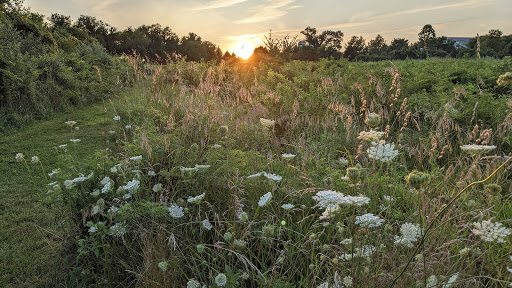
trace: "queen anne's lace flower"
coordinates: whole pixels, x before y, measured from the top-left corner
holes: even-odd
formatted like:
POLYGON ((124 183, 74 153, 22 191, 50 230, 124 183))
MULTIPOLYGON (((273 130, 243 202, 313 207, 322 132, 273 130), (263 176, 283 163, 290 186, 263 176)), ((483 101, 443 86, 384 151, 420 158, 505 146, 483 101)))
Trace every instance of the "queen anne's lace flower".
POLYGON ((205 193, 202 193, 202 194, 195 197, 188 198, 187 202, 190 203, 196 204, 200 204, 202 200, 205 196, 205 193))
POLYGON ((123 189, 133 194, 134 193, 137 191, 140 185, 140 181, 136 179, 132 179, 134 180, 128 182, 126 185, 122 186, 122 190, 123 189))
POLYGON ((352 287, 353 281, 353 280, 351 276, 347 276, 343 278, 343 284, 347 287, 352 287))
POLYGON ((121 222, 123 223, 117 223, 109 228, 109 234, 117 237, 121 237, 128 232, 128 229, 126 225, 126 222, 121 222))
POLYGON ((202 221, 202 226, 207 230, 211 230, 213 227, 211 223, 208 219, 206 219, 202 221))
POLYGON ((199 282, 198 281, 194 279, 190 279, 187 283, 187 288, 199 288, 201 287, 199 282))
POLYGON ((227 282, 227 278, 225 274, 221 273, 215 277, 215 281, 216 285, 220 287, 224 287, 225 286, 227 282))
POLYGON ((366 227, 370 228, 377 227, 381 226, 384 221, 385 220, 371 213, 368 213, 361 216, 356 216, 356 220, 355 224, 360 224, 361 227, 366 227))
POLYGON ((357 138, 357 139, 369 142, 381 140, 380 139, 384 136, 385 132, 374 131, 372 130, 370 131, 364 131, 360 132, 358 137, 357 138))
POLYGON ((281 207, 286 210, 289 210, 294 208, 295 206, 293 204, 287 203, 288 204, 283 204, 281 207))
POLYGON ((396 238, 394 243, 396 244, 400 244, 405 245, 410 248, 410 247, 414 247, 412 243, 417 241, 420 236, 421 236, 422 230, 418 224, 417 224, 406 223, 401 225, 400 231, 402 235, 402 236, 396 238))
POLYGON ((359 247, 355 247, 354 249, 354 253, 346 253, 342 254, 339 258, 342 260, 348 261, 354 258, 359 257, 363 258, 370 257, 376 250, 375 246, 369 245, 364 245, 366 246, 359 247))
POLYGON ((395 158, 398 154, 398 150, 394 150, 395 146, 396 145, 387 143, 386 145, 384 141, 380 141, 383 143, 372 142, 371 144, 372 146, 367 150, 368 156, 371 159, 377 160, 381 162, 386 162, 390 161, 395 158))
POLYGON ((259 177, 262 176, 266 177, 268 179, 276 181, 281 181, 283 177, 275 174, 263 172, 259 172, 261 173, 258 173, 247 176, 248 179, 253 178, 259 177))
POLYGON ((291 154, 285 153, 287 154, 282 154, 282 155, 281 157, 285 159, 291 159, 297 156, 295 154, 291 154))
POLYGON ((345 196, 344 194, 334 191, 330 190, 323 190, 325 191, 320 191, 312 198, 318 202, 317 206, 323 208, 331 207, 332 208, 344 204, 361 206, 369 203, 370 199, 368 197, 360 195, 358 196, 348 196, 350 195, 345 196))
POLYGON ((258 206, 262 207, 266 205, 272 197, 272 196, 271 192, 269 192, 260 197, 260 200, 258 202, 258 206))
POLYGON ((70 139, 70 142, 75 143, 77 143, 81 141, 80 139, 70 139))
POLYGON ((496 146, 480 145, 464 145, 459 147, 464 151, 471 155, 484 154, 496 148, 496 146))
POLYGON ((265 127, 269 129, 272 129, 275 125, 275 120, 266 119, 264 118, 260 118, 260 124, 265 127))
POLYGON ((493 223, 489 220, 484 221, 472 223, 475 228, 471 231, 476 235, 481 237, 484 241, 488 242, 492 242, 503 243, 505 242, 504 238, 511 234, 511 230, 507 228, 501 223, 497 222, 493 223))
POLYGON ((184 216, 183 207, 181 207, 175 204, 171 204, 171 205, 168 209, 169 212, 171 217, 176 218, 180 218, 184 216))

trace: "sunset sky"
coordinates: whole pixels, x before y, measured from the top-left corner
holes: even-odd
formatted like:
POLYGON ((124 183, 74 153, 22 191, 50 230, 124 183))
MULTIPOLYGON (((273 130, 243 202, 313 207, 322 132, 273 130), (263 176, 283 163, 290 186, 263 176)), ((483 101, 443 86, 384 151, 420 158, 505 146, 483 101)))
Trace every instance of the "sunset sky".
POLYGON ((512 33, 512 0, 432 0, 428 1, 404 0, 364 0, 360 1, 338 0, 199 0, 192 1, 161 0, 25 0, 24 4, 34 11, 49 16, 52 12, 71 16, 75 20, 81 15, 93 16, 121 30, 129 26, 136 27, 141 25, 159 23, 163 26, 168 26, 181 37, 193 31, 204 39, 217 44, 224 51, 240 51, 241 48, 248 49, 261 45, 261 40, 272 29, 273 36, 282 37, 288 34, 292 37, 297 35, 301 38, 300 31, 308 26, 315 27, 320 31, 327 30, 340 30, 345 33, 344 45, 352 35, 362 35, 367 41, 380 34, 389 42, 394 38, 406 38, 412 41, 417 41, 417 34, 425 24, 432 24, 438 36, 474 37, 477 33, 485 34, 491 29, 498 28, 507 35, 512 33))

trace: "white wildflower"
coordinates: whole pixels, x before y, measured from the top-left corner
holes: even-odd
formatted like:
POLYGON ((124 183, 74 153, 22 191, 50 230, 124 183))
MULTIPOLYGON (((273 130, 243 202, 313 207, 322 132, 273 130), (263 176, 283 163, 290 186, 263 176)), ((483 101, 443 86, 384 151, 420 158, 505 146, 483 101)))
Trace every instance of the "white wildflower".
POLYGON ((227 283, 227 278, 225 274, 221 273, 215 277, 215 282, 217 286, 222 287, 226 285, 227 283))
POLYGON ((417 224, 406 223, 401 225, 400 231, 402 235, 402 236, 396 238, 394 243, 396 244, 400 244, 405 245, 410 248, 410 247, 414 247, 412 243, 417 241, 420 236, 421 236, 422 230, 418 224, 417 224))
POLYGON ((358 137, 357 138, 357 139, 369 142, 378 141, 384 136, 385 132, 374 131, 372 130, 370 131, 364 131, 360 132, 358 137))
POLYGON ((264 171, 263 176, 264 176, 269 179, 272 180, 276 181, 280 181, 282 180, 282 176, 280 176, 275 174, 269 173, 265 173, 264 171))
POLYGON ((274 128, 275 124, 275 120, 266 119, 264 118, 260 118, 260 124, 266 128, 270 129, 274 128))
POLYGON ((266 205, 272 197, 272 196, 271 192, 269 192, 260 197, 260 200, 258 202, 258 206, 262 207, 266 205))
POLYGON ((128 229, 125 221, 121 223, 117 223, 109 228, 109 234, 113 236, 120 237, 124 236, 128 231, 128 229))
POLYGON ((370 202, 370 198, 361 195, 357 196, 348 196, 350 195, 345 196, 344 194, 334 191, 330 190, 323 190, 325 191, 320 191, 312 198, 319 203, 315 205, 322 208, 333 207, 344 204, 361 206, 370 202))
POLYGON ((183 167, 184 166, 180 167, 180 170, 183 172, 193 172, 198 170, 200 168, 194 167, 191 168, 183 167))
POLYGON ((210 168, 210 165, 200 165, 196 164, 194 168, 197 169, 205 169, 210 168))
POLYGON ((15 160, 19 162, 24 160, 24 154, 22 153, 17 153, 15 157, 15 160))
POLYGON ((372 159, 382 162, 386 162, 390 161, 395 158, 398 154, 398 150, 394 150, 395 146, 394 144, 385 144, 385 142, 381 143, 373 142, 371 144, 372 146, 367 150, 368 156, 371 160, 372 159))
POLYGON ((190 279, 187 283, 187 288, 199 288, 201 287, 200 283, 196 280, 194 279, 190 279))
POLYGON ((496 148, 496 146, 480 145, 462 145, 464 146, 460 146, 461 150, 462 150, 466 152, 471 155, 485 154, 486 153, 496 148))
POLYGON ((184 216, 183 207, 181 207, 175 204, 171 204, 171 205, 168 209, 169 212, 171 217, 176 218, 180 218, 184 216))
POLYGON ((351 276, 347 276, 343 278, 343 284, 347 287, 351 287, 353 283, 353 280, 351 276))
POLYGON ((452 286, 456 281, 459 275, 459 273, 457 273, 453 275, 448 279, 447 283, 442 286, 442 288, 448 288, 452 287, 452 286))
POLYGON ((149 171, 148 171, 147 175, 150 176, 156 176, 156 175, 155 171, 151 170, 149 171))
POLYGON ((141 161, 142 159, 142 155, 137 155, 139 156, 134 156, 129 158, 129 160, 134 161, 141 161))
POLYGON ((113 117, 113 120, 118 121, 120 121, 121 117, 120 119, 120 116, 117 116, 113 117))
POLYGON ((73 126, 78 122, 74 121, 67 121, 65 122, 64 123, 70 126, 71 128, 73 126))
POLYGON ((74 184, 72 180, 65 180, 64 183, 64 185, 66 189, 70 189, 70 188, 74 187, 74 184))
POLYGON ((127 191, 132 194, 136 192, 140 186, 140 181, 136 179, 132 179, 134 180, 130 181, 125 185, 121 187, 123 189, 127 191))
POLYGON ((438 279, 437 279, 436 275, 432 275, 428 277, 427 280, 426 284, 426 288, 431 288, 436 287, 438 283, 438 279))
POLYGON ((365 227, 372 228, 381 226, 385 219, 381 219, 379 216, 375 216, 375 215, 371 213, 368 213, 361 216, 356 216, 356 220, 355 224, 360 224, 361 227, 365 227))
POLYGON ((57 146, 57 147, 62 149, 67 147, 68 144, 64 144, 57 146))
POLYGON ((339 258, 342 260, 348 261, 354 258, 360 257, 361 258, 366 258, 371 256, 376 250, 375 246, 370 245, 366 245, 359 248, 360 247, 355 247, 354 249, 354 253, 346 253, 342 254, 339 258))
POLYGON ((294 208, 295 206, 293 204, 287 203, 288 204, 283 204, 281 207, 286 210, 289 210, 294 208))
POLYGON ((484 241, 488 242, 492 242, 503 243, 505 242, 504 238, 511 234, 511 230, 507 228, 501 223, 497 222, 493 224, 489 219, 480 223, 476 222, 471 224, 476 228, 472 230, 473 234, 481 237, 484 241))
POLYGON ((31 158, 31 162, 35 164, 39 163, 39 161, 40 161, 38 156, 34 156, 31 158))
POLYGON ((75 143, 77 143, 81 141, 80 139, 70 139, 70 142, 75 143))
POLYGON ((325 282, 324 282, 317 286, 316 288, 329 288, 329 282, 327 281, 325 282))
POLYGON ((329 206, 328 208, 327 206, 325 210, 319 218, 320 220, 324 220, 329 219, 339 210, 339 206, 329 206))
POLYGON ((132 198, 132 195, 129 193, 125 193, 127 194, 123 195, 123 199, 127 200, 132 198))
POLYGON ((343 157, 342 157, 337 160, 337 161, 339 165, 343 166, 347 166, 349 164, 349 160, 343 157))
POLYGON ((285 153, 287 154, 282 154, 282 155, 281 157, 285 159, 291 159, 297 156, 295 154, 291 154, 285 153))
POLYGON ((163 190, 163 185, 160 183, 158 183, 154 185, 152 189, 153 191, 153 192, 157 193, 163 190))
POLYGON ((132 125, 125 125, 125 129, 127 130, 131 130, 132 129, 132 125))
POLYGON ((211 147, 214 148, 221 148, 222 146, 218 144, 215 144, 211 147))
POLYGON ((187 202, 190 203, 196 204, 200 204, 204 197, 205 197, 205 193, 202 193, 202 194, 195 197, 188 198, 187 202))
POLYGON ((339 243, 343 245, 348 245, 352 244, 353 240, 352 242, 352 238, 347 238, 343 240, 339 243))
POLYGON ((49 178, 50 177, 54 176, 54 175, 59 173, 60 169, 55 169, 50 173, 48 173, 49 178))
POLYGON ((205 228, 207 230, 211 230, 213 227, 211 223, 208 219, 206 219, 202 221, 202 225, 204 229, 205 228))
POLYGON ((88 231, 90 233, 95 233, 97 230, 98 229, 94 226, 91 226, 88 231))

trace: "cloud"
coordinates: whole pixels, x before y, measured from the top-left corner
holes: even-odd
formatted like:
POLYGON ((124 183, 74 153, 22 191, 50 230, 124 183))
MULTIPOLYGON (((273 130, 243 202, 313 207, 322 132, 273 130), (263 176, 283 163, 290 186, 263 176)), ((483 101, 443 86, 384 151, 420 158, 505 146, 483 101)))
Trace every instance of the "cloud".
POLYGON ((95 1, 94 0, 95 4, 93 4, 92 9, 91 9, 94 13, 102 15, 106 14, 110 9, 112 5, 116 4, 120 1, 118 0, 98 0, 100 1, 95 1))
POLYGON ((241 3, 249 1, 247 0, 216 0, 210 2, 205 5, 198 7, 197 7, 192 10, 205 10, 221 8, 228 7, 241 3))
MULTIPOLYGON (((285 7, 295 2, 297 0, 266 0, 264 4, 254 8, 258 11, 249 17, 235 22, 236 24, 254 23, 262 22, 272 20, 278 18, 287 14, 288 12, 285 7)), ((292 6, 287 9, 294 8, 299 8, 292 6)))
POLYGON ((400 16, 434 11, 446 9, 465 8, 475 8, 492 4, 493 0, 482 0, 478 1, 474 0, 466 1, 456 3, 437 5, 439 6, 423 7, 399 11, 390 13, 373 16, 365 17, 358 21, 356 17, 351 18, 349 22, 325 26, 318 28, 322 30, 345 28, 355 27, 368 25, 383 20, 400 16))

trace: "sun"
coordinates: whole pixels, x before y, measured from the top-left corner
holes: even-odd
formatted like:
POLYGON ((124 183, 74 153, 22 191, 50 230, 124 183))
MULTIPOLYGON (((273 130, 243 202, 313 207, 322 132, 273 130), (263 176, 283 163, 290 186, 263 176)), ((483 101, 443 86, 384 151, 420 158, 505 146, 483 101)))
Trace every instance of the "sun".
POLYGON ((233 54, 234 53, 239 57, 243 59, 247 59, 252 55, 255 48, 255 46, 251 43, 247 41, 243 41, 238 43, 233 50, 233 54))

